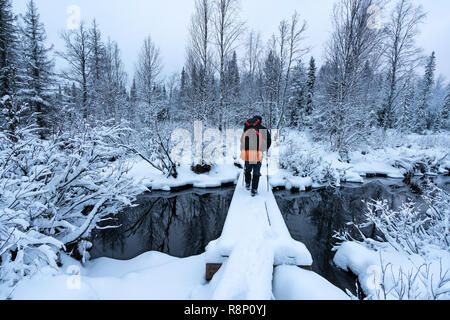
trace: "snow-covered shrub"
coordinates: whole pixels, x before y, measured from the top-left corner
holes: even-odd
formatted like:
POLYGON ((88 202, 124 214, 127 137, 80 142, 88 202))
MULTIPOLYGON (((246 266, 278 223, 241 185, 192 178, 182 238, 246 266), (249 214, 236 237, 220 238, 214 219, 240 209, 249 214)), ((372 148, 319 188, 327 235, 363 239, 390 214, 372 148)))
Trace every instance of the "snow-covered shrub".
POLYGON ((172 141, 172 131, 174 126, 170 123, 161 122, 161 123, 154 122, 150 127, 141 130, 137 135, 132 144, 132 148, 130 145, 121 145, 121 147, 130 150, 145 160, 153 167, 168 177, 177 178, 178 175, 177 170, 178 165, 172 158, 172 151, 177 142, 172 141))
POLYGON ((335 261, 342 269, 350 269, 359 276, 359 281, 367 281, 369 270, 363 269, 371 266, 377 269, 376 279, 369 278, 377 282, 373 285, 362 286, 369 299, 450 299, 450 194, 430 183, 425 190, 423 198, 427 207, 425 212, 417 209, 417 205, 411 201, 407 202, 400 206, 399 210, 394 210, 388 206, 387 201, 381 200, 367 203, 367 222, 358 225, 350 224, 356 227, 361 237, 358 242, 346 232, 335 235, 343 242, 334 249, 338 251, 335 257, 335 261), (368 228, 372 231, 372 239, 367 236, 368 228), (378 259, 374 259, 373 255, 378 255, 378 259))
POLYGON ((371 202, 367 204, 368 211, 366 215, 367 222, 356 227, 361 230, 369 226, 374 226, 377 231, 381 233, 383 237, 375 240, 386 241, 398 251, 405 252, 409 254, 424 254, 428 245, 435 245, 445 250, 449 250, 450 237, 449 233, 450 223, 450 197, 448 193, 438 188, 434 185, 429 183, 423 197, 428 207, 426 214, 418 210, 416 205, 413 201, 403 203, 397 211, 390 208, 386 200, 379 200, 371 202))
POLYGON ((107 221, 126 206, 130 206, 141 189, 130 179, 125 176, 128 169, 120 160, 123 150, 111 143, 126 135, 127 131, 118 127, 86 130, 83 135, 75 135, 65 134, 53 137, 49 140, 42 140, 37 137, 34 129, 19 129, 13 139, 2 130, 0 134, 0 280, 10 286, 23 277, 32 274, 42 268, 55 268, 57 264, 58 252, 63 249, 84 260, 89 257, 86 250, 90 245, 86 242, 91 231, 102 221, 107 221))
POLYGON ((313 142, 307 137, 305 133, 301 133, 292 131, 288 131, 281 137, 280 152, 280 167, 285 170, 286 170, 295 176, 304 177, 310 177, 314 182, 321 183, 328 183, 333 184, 341 179, 341 173, 329 162, 323 158, 324 152, 323 145, 313 142))
POLYGON ((303 148, 298 144, 293 144, 288 147, 284 149, 280 157, 280 164, 282 168, 290 171, 296 176, 306 177, 311 176, 317 171, 322 162, 322 158, 315 153, 314 150, 308 150, 303 148))

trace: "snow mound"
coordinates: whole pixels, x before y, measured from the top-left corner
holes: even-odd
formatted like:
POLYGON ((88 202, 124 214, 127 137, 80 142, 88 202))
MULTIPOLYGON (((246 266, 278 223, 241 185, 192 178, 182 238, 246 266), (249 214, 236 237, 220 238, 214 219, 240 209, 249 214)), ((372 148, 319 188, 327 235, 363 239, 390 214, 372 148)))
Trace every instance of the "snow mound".
POLYGON ((313 272, 309 271, 293 266, 280 266, 275 269, 273 284, 274 297, 278 300, 349 300, 349 297, 341 290, 333 285, 325 279, 313 272))

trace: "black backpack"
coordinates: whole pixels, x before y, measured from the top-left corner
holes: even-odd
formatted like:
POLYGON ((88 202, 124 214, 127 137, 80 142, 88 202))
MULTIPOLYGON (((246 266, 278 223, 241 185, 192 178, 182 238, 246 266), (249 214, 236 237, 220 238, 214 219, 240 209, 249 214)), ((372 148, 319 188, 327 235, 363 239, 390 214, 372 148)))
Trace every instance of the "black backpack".
POLYGON ((253 118, 251 119, 250 119, 245 122, 244 131, 245 132, 246 132, 251 129, 253 129, 259 132, 259 131, 261 124, 261 120, 257 118, 253 118))
MULTIPOLYGON (((253 119, 248 120, 245 122, 244 131, 244 139, 243 144, 244 142, 244 150, 248 151, 249 149, 250 151, 250 142, 249 135, 252 134, 252 131, 256 133, 258 137, 256 149, 259 151, 261 147, 262 140, 261 135, 259 131, 261 127, 261 119, 255 118, 251 118, 253 119)), ((251 146, 254 147, 256 146, 251 146)))

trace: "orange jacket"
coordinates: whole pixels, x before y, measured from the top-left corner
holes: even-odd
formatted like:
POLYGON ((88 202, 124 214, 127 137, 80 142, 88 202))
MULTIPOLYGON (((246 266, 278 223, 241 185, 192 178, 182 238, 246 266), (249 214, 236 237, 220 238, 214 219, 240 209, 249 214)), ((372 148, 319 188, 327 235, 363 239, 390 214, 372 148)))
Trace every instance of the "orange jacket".
POLYGON ((253 164, 255 164, 262 161, 263 157, 263 151, 267 151, 267 138, 268 132, 265 128, 260 131, 264 132, 259 132, 252 128, 243 133, 241 140, 241 154, 240 158, 244 161, 253 164))

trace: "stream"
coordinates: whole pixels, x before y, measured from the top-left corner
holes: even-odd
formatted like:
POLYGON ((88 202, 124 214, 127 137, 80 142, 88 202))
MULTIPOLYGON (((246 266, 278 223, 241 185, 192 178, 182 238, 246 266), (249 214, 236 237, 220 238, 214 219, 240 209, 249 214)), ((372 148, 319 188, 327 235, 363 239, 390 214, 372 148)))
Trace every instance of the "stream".
MULTIPOLYGON (((175 257, 183 258, 203 253, 208 243, 220 237, 234 192, 234 187, 213 189, 193 189, 175 193, 161 192, 148 192, 138 197, 138 206, 129 208, 116 217, 114 224, 118 228, 93 231, 92 239, 93 247, 90 253, 92 259, 106 257, 121 260, 131 259, 149 251, 159 251, 175 257)), ((332 248, 337 244, 333 236, 336 231, 348 230, 347 222, 363 222, 366 205, 362 202, 374 199, 386 199, 391 207, 397 208, 408 199, 416 200, 420 208, 420 196, 400 180, 380 178, 366 179, 365 184, 346 184, 339 188, 323 188, 301 193, 292 193, 288 191, 276 191, 275 196, 288 228, 293 238, 304 243, 312 254, 314 261, 313 270, 341 289, 348 289, 356 295, 356 279, 351 275, 338 269, 332 262, 334 254, 332 248)), ((446 190, 450 190, 450 177, 435 177, 437 185, 446 190)))

